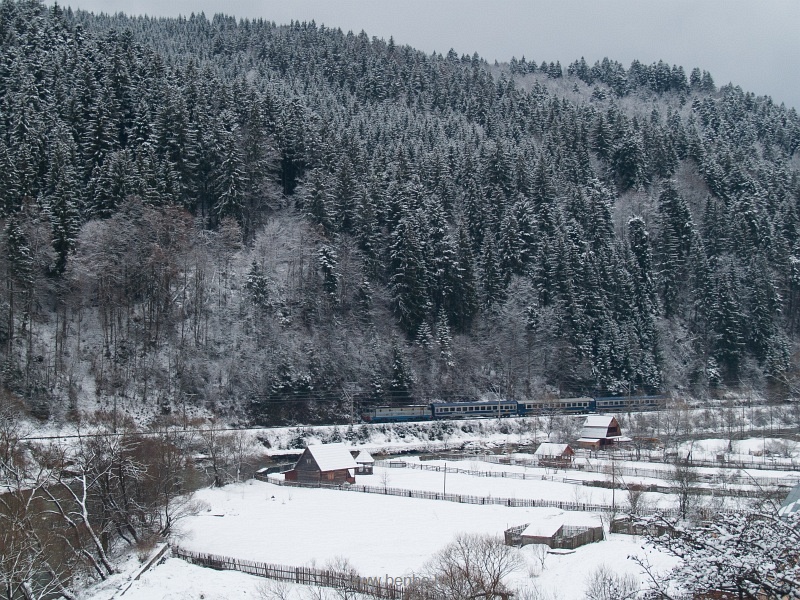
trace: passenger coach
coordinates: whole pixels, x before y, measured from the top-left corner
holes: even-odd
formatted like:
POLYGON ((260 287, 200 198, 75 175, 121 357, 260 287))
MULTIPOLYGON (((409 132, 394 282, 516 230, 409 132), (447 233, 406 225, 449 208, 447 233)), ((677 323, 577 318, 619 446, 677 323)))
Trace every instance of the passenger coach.
POLYGON ((503 400, 497 401, 484 401, 440 403, 431 403, 433 419, 462 418, 467 416, 478 417, 485 416, 489 417, 506 416, 516 416, 518 413, 518 405, 517 401, 503 400))

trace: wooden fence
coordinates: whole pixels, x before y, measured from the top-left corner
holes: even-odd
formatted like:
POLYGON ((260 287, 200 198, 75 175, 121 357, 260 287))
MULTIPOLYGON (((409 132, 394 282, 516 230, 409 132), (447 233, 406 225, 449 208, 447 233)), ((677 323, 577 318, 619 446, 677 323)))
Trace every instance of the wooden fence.
POLYGON ((504 531, 504 540, 506 545, 519 547, 522 546, 522 538, 521 534, 530 524, 526 522, 525 524, 513 527, 510 528, 504 531))
POLYGON ((563 530, 563 535, 556 538, 554 548, 569 549, 574 549, 581 546, 603 540, 604 538, 603 526, 589 527, 575 527, 565 526, 563 530))
MULTIPOLYGON (((388 487, 357 485, 327 486, 320 484, 303 484, 296 482, 288 482, 274 475, 266 476, 256 474, 256 479, 269 483, 281 486, 319 488, 325 488, 344 491, 368 493, 422 499, 446 501, 466 504, 483 505, 500 505, 510 507, 517 507, 532 508, 536 507, 553 508, 570 511, 595 512, 615 512, 622 513, 626 510, 624 504, 614 505, 541 499, 519 498, 487 497, 463 494, 443 493, 388 487)), ((681 513, 676 509, 647 508, 638 510, 641 516, 646 516, 659 514, 668 517, 678 517, 681 513)), ((734 510, 700 507, 694 510, 701 519, 710 518, 721 512, 738 512, 734 510)))
MULTIPOLYGON (((439 472, 444 472, 462 474, 471 476, 523 480, 539 480, 558 481, 574 485, 609 488, 614 487, 611 482, 603 480, 587 480, 532 473, 522 473, 503 471, 488 471, 469 469, 439 465, 431 465, 407 462, 403 462, 401 467, 426 471, 439 472)), ((763 489, 742 489, 726 487, 722 489, 702 487, 702 483, 710 480, 701 476, 692 492, 701 495, 722 495, 732 497, 761 498, 765 495, 763 489)), ((615 487, 624 490, 634 487, 643 491, 670 494, 674 494, 679 492, 678 488, 666 485, 648 484, 627 486, 620 480, 615 487)), ((400 466, 394 461, 377 461, 375 466, 394 468, 400 466)), ((617 465, 615 469, 617 478, 626 476, 625 470, 621 465, 617 465)), ((794 486, 796 482, 780 480, 787 486, 794 486)), ((667 477, 669 473, 665 471, 660 473, 661 477, 667 477)), ((597 473, 605 473, 605 471, 598 469, 597 473)))
POLYGON ((271 564, 211 554, 201 553, 186 550, 177 546, 172 546, 173 556, 199 566, 220 570, 231 570, 269 579, 311 586, 332 588, 372 596, 370 597, 398 600, 402 598, 402 588, 377 578, 367 578, 351 572, 343 572, 331 569, 321 569, 271 564))
MULTIPOLYGON (((757 485, 763 487, 793 487, 800 482, 800 476, 782 478, 762 477, 756 474, 736 474, 735 472, 730 475, 698 473, 698 482, 734 485, 757 485)), ((469 469, 447 466, 447 473, 459 473, 473 476, 528 480, 558 480, 574 484, 595 485, 591 480, 577 480, 567 477, 558 477, 533 473, 469 469)), ((673 475, 670 468, 661 470, 630 467, 617 463, 613 468, 617 477, 644 477, 658 479, 668 479, 673 475)), ((576 468, 581 471, 609 475, 612 467, 608 464, 581 464, 576 468)), ((430 465, 418 463, 403 462, 402 467, 427 471, 443 472, 446 467, 439 465, 430 465)), ((376 461, 375 467, 399 466, 388 461, 376 461)), ((489 457, 484 461, 494 464, 508 464, 510 463, 493 460, 498 457, 489 457)), ((522 466, 539 466, 527 464, 525 458, 510 464, 522 466)), ((675 491, 665 486, 653 486, 660 488, 648 491, 675 491)))
MULTIPOLYGON (((559 533, 550 538, 547 544, 550 548, 557 549, 574 549, 578 547, 604 539, 604 532, 602 526, 590 527, 582 527, 564 526, 559 533)), ((504 540, 506 545, 521 547, 525 544, 522 534, 529 524, 512 527, 504 531, 504 540)))

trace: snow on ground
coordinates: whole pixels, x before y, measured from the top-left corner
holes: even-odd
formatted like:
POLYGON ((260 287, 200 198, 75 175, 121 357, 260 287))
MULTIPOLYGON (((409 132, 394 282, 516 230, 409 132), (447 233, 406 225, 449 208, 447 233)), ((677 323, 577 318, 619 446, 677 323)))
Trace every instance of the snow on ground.
MULTIPOLYGON (((618 502, 622 503, 622 494, 618 489, 615 493, 610 489, 539 479, 511 479, 491 477, 476 477, 464 474, 447 472, 445 483, 444 472, 423 471, 408 469, 375 467, 375 474, 371 476, 357 476, 357 483, 367 485, 382 486, 457 494, 511 498, 526 498, 584 503, 611 504, 614 493, 618 502)), ((650 505, 669 509, 675 505, 675 501, 667 495, 654 493, 645 494, 650 505)), ((453 466, 461 463, 449 463, 453 466)))
POLYGON ((210 511, 184 521, 182 528, 186 535, 179 543, 187 549, 252 560, 291 565, 322 565, 337 557, 347 557, 361 573, 366 575, 409 574, 419 570, 427 558, 462 532, 501 535, 506 528, 562 514, 567 524, 598 524, 598 516, 590 513, 574 513, 544 508, 510 508, 502 506, 484 506, 332 490, 283 487, 251 480, 247 483, 214 490, 203 490, 196 496, 210 505, 210 511))
MULTIPOLYGON (((403 457, 404 462, 435 466, 443 470, 446 464, 449 470, 465 470, 496 474, 509 473, 515 477, 521 474, 527 478, 562 482, 566 481, 575 482, 601 482, 610 481, 610 461, 601 464, 601 469, 585 470, 577 468, 569 469, 557 469, 550 467, 533 467, 522 464, 502 464, 481 461, 479 458, 460 461, 430 460, 423 461, 416 457, 403 457)), ((617 479, 626 484, 656 485, 667 486, 671 485, 663 477, 659 478, 643 476, 626 476, 618 475, 617 479)), ((531 461, 534 457, 529 454, 514 454, 523 461, 531 461)), ((623 463, 617 462, 618 467, 623 463)), ((631 464, 626 461, 625 466, 631 464)), ((673 468, 670 464, 667 469, 673 468)), ((395 469, 390 469, 391 474, 395 469)), ((670 471, 665 470, 665 474, 670 471)))
MULTIPOLYGON (((180 559, 171 558, 145 574, 133 584, 123 597, 127 600, 206 600, 225 600, 237 598, 259 598, 257 591, 259 586, 263 585, 265 580, 232 571, 217 571, 192 565, 180 559)), ((95 600, 101 600, 99 594, 95 600)))
POLYGON ((761 437, 739 440, 717 439, 707 439, 684 442, 679 449, 680 454, 690 452, 693 458, 708 460, 715 460, 719 454, 726 454, 726 460, 735 461, 750 462, 759 457, 765 457, 774 456, 778 459, 793 459, 800 458, 800 444, 793 440, 784 438, 761 437))
MULTIPOLYGON (((584 597, 588 577, 603 564, 618 574, 629 573, 638 579, 642 577, 640 568, 627 556, 646 556, 658 571, 666 571, 676 563, 674 558, 642 549, 639 537, 612 535, 608 540, 579 548, 572 554, 547 554, 543 570, 533 546, 523 547, 522 552, 527 566, 514 573, 510 580, 518 588, 536 587, 550 598, 561 600, 579 600, 584 597)), ((231 571, 218 571, 191 565, 179 559, 170 558, 135 581, 124 595, 125 600, 227 600, 252 598, 259 600, 264 597, 259 593, 273 584, 267 580, 231 571)), ((296 585, 286 585, 286 600, 298 600, 311 597, 309 587, 296 585)), ((98 595, 86 600, 105 600, 109 595, 98 595)), ((384 581, 387 574, 381 574, 384 581)))
MULTIPOLYGON (((500 535, 508 527, 559 517, 568 525, 597 524, 600 515, 543 508, 512 508, 501 506, 481 506, 333 490, 281 487, 253 480, 240 484, 198 491, 197 498, 208 503, 209 510, 181 522, 182 536, 175 541, 189 550, 294 566, 311 565, 322 567, 334 558, 346 557, 362 575, 381 578, 418 574, 428 559, 462 532, 500 535)), ((608 540, 579 548, 570 555, 548 555, 542 571, 532 547, 523 548, 529 566, 514 575, 515 584, 535 586, 554 600, 582 599, 589 575, 602 564, 617 572, 640 576, 639 569, 627 556, 644 554, 642 538, 612 534, 608 540)), ((252 597, 261 600, 257 588, 265 586, 264 580, 240 574, 199 568, 171 558, 134 582, 124 597, 131 600, 217 600, 252 597)), ((610 503, 612 491, 555 481, 478 477, 447 472, 446 492, 501 497, 547 499, 592 503, 610 503)), ((442 440, 422 439, 434 433, 414 433, 401 438, 396 429, 386 434, 388 446, 429 450, 434 447, 461 447, 473 437, 482 448, 520 442, 524 436, 489 431, 489 422, 477 431, 454 434, 442 440)), ((441 492, 445 485, 443 472, 376 467, 376 475, 357 477, 357 483, 441 492)), ((450 467, 554 476, 554 470, 479 462, 478 458, 447 462, 450 467)), ((693 442, 693 456, 727 451, 728 440, 712 439, 693 442)), ((734 442, 734 449, 742 455, 784 441, 758 438, 734 442)), ((645 462, 616 461, 621 467, 670 470, 671 465, 645 462)), ((665 570, 675 563, 672 558, 649 550, 651 563, 665 570)), ((649 503, 671 508, 676 502, 667 495, 653 493, 649 503)), ((280 446, 291 446, 298 429, 284 428, 280 446)), ((352 439, 353 448, 386 449, 386 445, 352 439)), ((108 586, 85 600, 108 600, 114 593, 108 586)), ((574 469, 557 475, 577 479, 597 476, 574 469)), ((784 477, 786 471, 756 471, 763 476, 784 477)), ((617 490, 616 502, 624 506, 626 496, 617 490)), ((294 589, 296 600, 306 597, 299 586, 294 589)), ((444 460, 424 463, 444 466, 444 460)), ((708 473, 719 473, 721 469, 708 469, 708 473)))
MULTIPOLYGON (((184 536, 178 542, 186 549, 278 564, 323 566, 332 559, 345 556, 363 576, 386 578, 419 574, 428 558, 462 532, 500 535, 508 527, 545 519, 562 519, 566 525, 598 525, 600 516, 589 513, 565 512, 554 509, 471 505, 331 490, 282 487, 255 481, 245 483, 199 492, 198 497, 209 504, 209 511, 183 521, 184 536)), ((514 576, 517 583, 526 583, 533 572, 539 575, 533 580, 540 588, 556 591, 563 600, 582 597, 586 577, 597 565, 606 564, 615 571, 639 573, 627 556, 643 552, 641 538, 613 535, 610 540, 581 547, 573 554, 547 556, 544 570, 539 573, 530 548, 525 550, 531 565, 514 576)), ((674 563, 667 556, 655 554, 653 562, 666 567, 674 563)))
MULTIPOLYGON (((207 503, 209 510, 181 522, 182 535, 176 541, 188 550, 287 565, 323 567, 335 559, 346 558, 362 576, 381 578, 420 575, 428 559, 460 533, 501 535, 507 527, 560 519, 566 525, 590 525, 600 523, 599 514, 542 508, 515 508, 491 505, 485 506, 333 490, 282 487, 255 480, 218 489, 207 489, 197 492, 197 498, 207 503)), ((543 570, 533 546, 522 549, 528 565, 512 576, 514 585, 534 587, 548 597, 560 600, 582 599, 590 575, 603 564, 618 574, 629 573, 643 580, 639 567, 627 557, 646 555, 657 570, 666 570, 675 564, 675 559, 643 547, 642 538, 612 534, 607 540, 582 547, 570 554, 547 554, 543 570)), ((245 575, 202 569, 171 558, 133 583, 125 598, 180 600, 260 597, 258 588, 267 585, 263 580, 245 575)), ((532 498, 609 503, 611 491, 546 480, 479 477, 447 472, 446 492, 501 497, 532 498)), ((373 476, 356 476, 360 484, 437 491, 444 491, 444 472, 378 466, 373 476)), ((483 471, 553 475, 553 470, 487 463, 474 458, 461 461, 448 461, 448 466, 483 471)), ((714 452, 723 439, 696 442, 696 450, 714 452)), ((653 494, 662 506, 674 506, 674 500, 667 495, 653 494)), ((311 597, 297 585, 288 597, 298 599, 311 597)), ((653 470, 665 465, 641 462, 641 467, 653 470)), ((444 467, 444 459, 423 464, 444 467)), ((619 460, 619 466, 632 467, 638 464, 619 460)), ((107 595, 97 594, 91 600, 106 600, 107 595)), ((418 457, 404 457, 405 462, 418 462, 418 457)), ((566 475, 580 475, 581 471, 568 471, 566 475)))
MULTIPOLYGON (((550 598, 561 600, 580 600, 584 595, 590 575, 603 564, 618 574, 629 573, 638 579, 642 577, 640 568, 627 556, 646 556, 658 571, 666 571, 676 563, 674 558, 642 549, 639 537, 612 535, 608 540, 579 548, 572 554, 547 554, 543 570, 534 546, 523 547, 522 551, 527 566, 512 574, 511 583, 519 588, 537 588, 550 598)), ((259 593, 275 584, 267 580, 231 571, 218 571, 191 565, 179 559, 169 558, 134 582, 124 596, 125 600, 227 600, 252 598, 258 600, 265 598, 259 593)), ((286 600, 298 600, 312 597, 307 586, 283 585, 286 600)), ((106 600, 110 595, 96 595, 86 600, 106 600)))

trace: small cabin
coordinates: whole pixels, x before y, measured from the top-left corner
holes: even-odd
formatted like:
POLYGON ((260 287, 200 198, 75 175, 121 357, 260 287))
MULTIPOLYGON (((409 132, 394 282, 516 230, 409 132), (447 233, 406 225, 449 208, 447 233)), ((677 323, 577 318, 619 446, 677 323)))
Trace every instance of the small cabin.
POLYGON ((539 445, 534 454, 537 460, 539 466, 558 468, 570 468, 574 459, 575 453, 569 444, 561 443, 552 443, 546 442, 539 445))
POLYGON ((374 468, 374 458, 366 451, 363 450, 356 456, 355 461, 357 465, 356 474, 370 475, 373 474, 374 468))
POLYGON ((622 435, 620 425, 614 416, 591 415, 586 418, 583 426, 580 439, 578 441, 579 447, 596 450, 613 445, 622 439, 622 435))
POLYGON ((285 473, 285 480, 310 485, 340 485, 346 483, 355 483, 355 473, 358 466, 348 449, 342 444, 322 444, 307 447, 302 454, 292 470, 285 473))

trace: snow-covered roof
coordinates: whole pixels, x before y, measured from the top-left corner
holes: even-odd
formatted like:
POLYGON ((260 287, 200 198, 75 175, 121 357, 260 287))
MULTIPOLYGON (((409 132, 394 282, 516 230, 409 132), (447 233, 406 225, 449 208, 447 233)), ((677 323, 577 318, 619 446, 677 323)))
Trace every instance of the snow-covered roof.
POLYGON ((540 456, 562 456, 566 452, 569 447, 569 444, 563 443, 555 443, 545 442, 540 445, 535 452, 535 455, 540 456))
POLYGON ((608 437, 608 429, 600 427, 584 427, 581 432, 581 438, 599 439, 603 439, 608 437))
POLYGON ((594 415, 586 416, 586 420, 581 431, 581 438, 599 439, 608 437, 609 428, 616 422, 614 416, 594 415))
POLYGON ((322 472, 335 470, 357 468, 357 465, 354 460, 347 447, 342 444, 326 444, 312 445, 307 448, 322 472))
POLYGON ((543 519, 543 520, 531 523, 520 535, 524 536, 546 538, 552 538, 563 526, 563 522, 558 519, 543 519))
POLYGON ((613 416, 601 415, 588 415, 585 421, 583 427, 586 428, 590 427, 595 428, 595 427, 600 428, 601 427, 606 429, 611 425, 614 418, 613 416))
POLYGON ((367 464, 375 462, 373 458, 367 451, 363 450, 355 457, 355 462, 359 464, 367 464))

